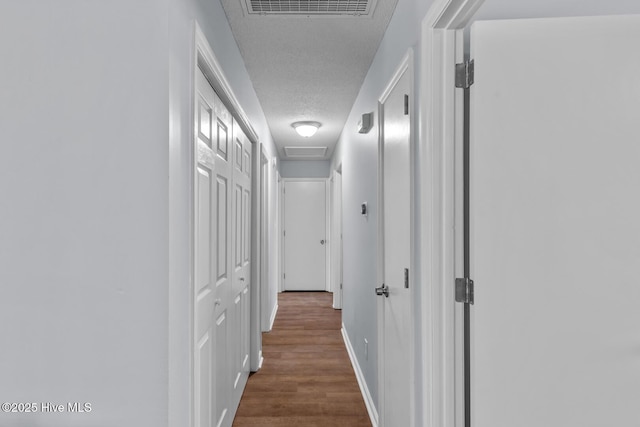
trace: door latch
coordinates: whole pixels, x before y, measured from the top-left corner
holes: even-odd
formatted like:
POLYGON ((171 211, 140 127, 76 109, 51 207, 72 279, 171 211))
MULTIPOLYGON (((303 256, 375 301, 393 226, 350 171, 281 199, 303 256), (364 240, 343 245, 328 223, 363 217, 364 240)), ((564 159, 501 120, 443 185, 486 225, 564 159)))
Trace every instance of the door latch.
POLYGON ((388 298, 389 296, 389 287, 388 287, 384 284, 381 285, 383 286, 375 288, 376 294, 376 295, 381 296, 383 295, 388 298))

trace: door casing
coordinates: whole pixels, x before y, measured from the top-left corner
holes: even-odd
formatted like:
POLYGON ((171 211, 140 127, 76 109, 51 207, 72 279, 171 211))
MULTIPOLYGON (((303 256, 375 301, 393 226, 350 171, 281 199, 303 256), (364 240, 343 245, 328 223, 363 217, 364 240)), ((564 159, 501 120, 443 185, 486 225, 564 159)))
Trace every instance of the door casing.
POLYGON ((420 194, 420 247, 423 288, 420 301, 422 339, 420 353, 423 357, 422 376, 419 380, 422 390, 423 424, 428 427, 464 427, 464 420, 462 329, 463 324, 462 305, 455 303, 455 277, 462 277, 463 260, 462 229, 463 222, 462 195, 463 93, 455 88, 455 65, 464 59, 463 31, 485 0, 436 0, 422 22, 421 35, 421 74, 418 136, 422 148, 418 161, 423 183, 420 194))
POLYGON ((268 286, 270 274, 269 275, 270 267, 268 263, 268 247, 270 219, 269 204, 269 175, 268 160, 263 146, 261 146, 260 159, 260 229, 260 247, 261 251, 260 260, 260 295, 261 329, 263 332, 271 330, 269 320, 270 314, 268 309, 269 295, 269 286, 268 286))
POLYGON ((333 309, 342 309, 342 285, 343 281, 342 276, 343 265, 342 240, 342 165, 339 165, 333 173, 331 180, 331 235, 329 243, 329 247, 331 255, 330 271, 331 277, 331 290, 333 293, 333 309))

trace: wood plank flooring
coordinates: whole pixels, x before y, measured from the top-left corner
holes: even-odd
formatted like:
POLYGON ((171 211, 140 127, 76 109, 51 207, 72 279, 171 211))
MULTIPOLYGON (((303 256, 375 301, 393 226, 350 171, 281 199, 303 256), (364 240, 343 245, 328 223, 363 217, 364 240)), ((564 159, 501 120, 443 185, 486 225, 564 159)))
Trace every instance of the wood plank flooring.
POLYGON ((279 307, 272 332, 263 334, 263 350, 264 362, 261 370, 250 376, 234 421, 234 427, 252 426, 271 427, 330 427, 371 426, 365 405, 341 335, 341 312, 332 308, 332 294, 324 292, 286 292, 279 295, 279 307))

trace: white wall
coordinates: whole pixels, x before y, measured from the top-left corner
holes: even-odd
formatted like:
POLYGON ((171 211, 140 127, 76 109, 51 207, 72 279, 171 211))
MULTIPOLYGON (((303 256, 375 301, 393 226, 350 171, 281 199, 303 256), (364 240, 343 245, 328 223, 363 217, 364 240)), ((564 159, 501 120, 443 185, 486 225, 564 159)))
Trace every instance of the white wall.
MULTIPOLYGON (((377 332, 376 297, 373 287, 378 286, 376 274, 377 254, 377 231, 378 209, 377 188, 378 100, 406 52, 412 46, 414 50, 414 93, 419 94, 421 69, 419 36, 421 23, 431 5, 431 1, 411 0, 399 0, 394 14, 348 118, 334 155, 331 166, 332 171, 342 164, 343 188, 343 241, 344 259, 343 322, 353 346, 368 387, 376 404, 378 398, 377 379, 377 332), (362 113, 374 111, 374 128, 367 134, 359 134, 352 125, 357 123, 362 113), (366 218, 360 215, 359 205, 368 201, 369 214, 366 218), (369 341, 369 357, 365 359, 364 338, 369 341)), ((417 145, 415 162, 416 166, 422 149, 417 139, 419 109, 417 96, 413 96, 414 141, 417 145)), ((415 285, 415 313, 420 316, 419 306, 421 278, 419 264, 413 275, 415 285)), ((419 353, 422 332, 419 317, 416 321, 416 348, 419 353)), ((421 378, 421 361, 423 356, 416 352, 415 378, 421 378)), ((418 170, 414 198, 420 194, 421 176, 418 170)), ((416 407, 417 425, 421 425, 422 408, 416 407)), ((415 259, 419 260, 419 240, 416 238, 415 259)), ((420 384, 416 401, 421 403, 422 389, 420 384)), ((414 235, 420 235, 420 224, 416 224, 414 235)), ((419 210, 420 203, 416 197, 415 207, 419 210)), ((420 213, 416 209, 416 218, 420 213)))
POLYGON ((90 414, 57 413, 0 414, 0 425, 61 427, 118 426, 167 426, 167 330, 169 237, 168 232, 168 119, 167 2, 154 0, 54 1, 0 1, 0 276, 0 323, 3 327, 0 355, 0 392, 2 402, 92 403, 90 414))
POLYGON ((122 426, 188 426, 190 410, 190 262, 191 168, 190 164, 194 18, 205 32, 241 105, 248 115, 270 157, 276 156, 269 129, 218 0, 114 0, 107 2, 23 0, 0 3, 0 252, 0 324, 5 325, 0 355, 0 393, 3 402, 92 403, 89 414, 0 414, 0 425, 61 427, 122 426))
POLYGON ((280 168, 281 176, 284 178, 328 178, 330 175, 330 168, 331 162, 328 160, 303 160, 301 161, 287 160, 281 162, 280 168))

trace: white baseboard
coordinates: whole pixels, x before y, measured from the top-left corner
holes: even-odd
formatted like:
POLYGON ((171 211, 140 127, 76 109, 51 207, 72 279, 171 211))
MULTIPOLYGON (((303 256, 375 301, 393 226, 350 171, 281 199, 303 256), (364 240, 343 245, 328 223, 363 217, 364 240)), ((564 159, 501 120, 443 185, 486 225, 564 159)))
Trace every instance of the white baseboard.
POLYGON ((259 353, 259 357, 258 370, 261 370, 264 360, 263 354, 261 349, 259 353))
POLYGON ((271 331, 273 328, 273 327, 278 309, 279 307, 280 306, 276 303, 272 312, 270 319, 269 325, 269 329, 267 330, 271 331))
POLYGON ((341 331, 350 360, 355 373, 358 384, 360 389, 373 427, 378 427, 378 413, 368 388, 361 369, 355 355, 355 352, 347 334, 344 324, 342 324, 341 331))

